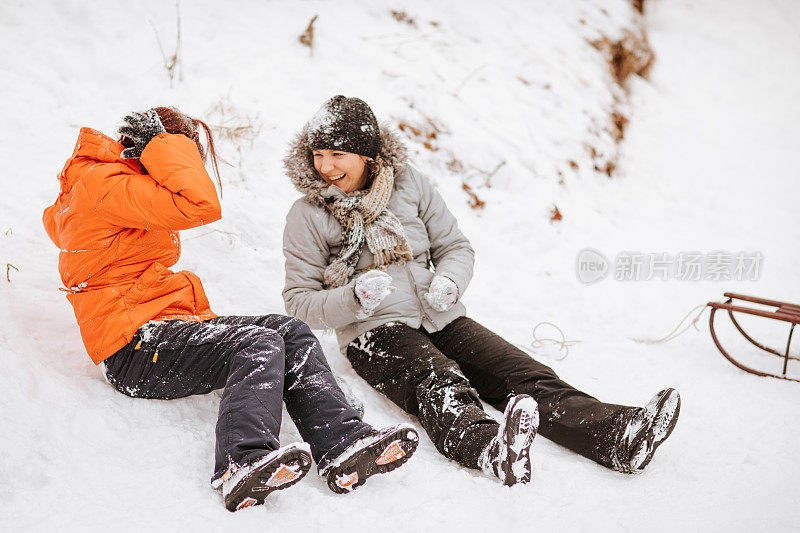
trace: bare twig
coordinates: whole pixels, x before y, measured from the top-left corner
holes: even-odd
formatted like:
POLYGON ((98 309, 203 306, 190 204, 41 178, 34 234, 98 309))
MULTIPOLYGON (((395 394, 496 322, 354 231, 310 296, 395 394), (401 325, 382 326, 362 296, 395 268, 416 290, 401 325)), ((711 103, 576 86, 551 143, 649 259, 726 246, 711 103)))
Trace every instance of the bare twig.
POLYGON ((7 263, 7 280, 10 284, 11 281, 10 276, 10 271, 12 268, 17 271, 19 271, 19 269, 15 266, 9 263, 7 263))
POLYGON ((393 33, 389 34, 383 34, 368 36, 362 36, 361 39, 364 40, 374 40, 392 38, 405 38, 411 40, 417 40, 424 36, 414 36, 409 38, 409 34, 405 33, 393 33))
POLYGON ((307 27, 303 33, 299 37, 299 41, 304 45, 308 46, 313 51, 314 28, 313 26, 319 15, 315 14, 310 21, 307 27))
POLYGON ((174 78, 177 71, 179 81, 183 81, 182 72, 182 63, 180 55, 181 43, 181 22, 179 4, 179 0, 176 0, 176 22, 177 26, 176 37, 176 43, 174 53, 168 57, 165 52, 160 40, 159 35, 151 19, 150 23, 154 32, 163 61, 163 65, 170 79, 170 87, 173 87, 174 78))
POLYGON ((460 91, 468 82, 475 74, 487 66, 487 64, 483 64, 472 71, 467 75, 461 83, 456 89, 456 90, 451 93, 453 96, 458 97, 458 94, 460 91))
POLYGON ((178 66, 179 72, 179 81, 183 81, 182 61, 180 61, 181 43, 181 22, 179 4, 179 0, 176 0, 176 45, 174 57, 175 57, 175 62, 178 66))
POLYGON ((486 175, 484 186, 489 187, 491 186, 490 183, 491 178, 506 164, 506 160, 502 160, 491 172, 487 172, 481 169, 477 169, 480 173, 486 175))
POLYGON ((212 229, 207 232, 187 238, 183 239, 183 243, 184 242, 203 237, 210 235, 213 233, 219 233, 225 236, 230 246, 233 246, 240 237, 238 234, 217 229, 212 229))

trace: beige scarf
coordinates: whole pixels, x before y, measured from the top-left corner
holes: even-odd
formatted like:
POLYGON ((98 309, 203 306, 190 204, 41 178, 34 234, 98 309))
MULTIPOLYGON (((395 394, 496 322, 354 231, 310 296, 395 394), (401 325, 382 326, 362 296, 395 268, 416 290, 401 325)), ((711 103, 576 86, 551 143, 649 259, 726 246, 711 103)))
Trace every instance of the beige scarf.
POLYGON ((408 242, 402 225, 395 215, 386 208, 392 192, 394 181, 394 172, 392 167, 385 164, 380 156, 375 159, 372 186, 366 191, 360 191, 351 196, 326 202, 326 206, 341 225, 342 231, 342 239, 337 258, 325 268, 324 281, 326 288, 333 288, 345 285, 353 275, 365 241, 369 249, 375 256, 374 268, 382 268, 392 263, 403 262, 413 259, 412 251, 408 242))

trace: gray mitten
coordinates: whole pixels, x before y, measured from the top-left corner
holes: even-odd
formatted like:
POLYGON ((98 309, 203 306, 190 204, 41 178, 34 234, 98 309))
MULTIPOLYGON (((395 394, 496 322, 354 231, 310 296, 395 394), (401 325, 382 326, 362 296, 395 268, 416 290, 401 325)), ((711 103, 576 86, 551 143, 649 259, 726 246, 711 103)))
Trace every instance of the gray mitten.
POLYGON ((125 124, 118 129, 119 133, 128 138, 134 143, 133 147, 127 148, 122 151, 121 156, 124 159, 136 159, 140 158, 143 151, 151 139, 160 134, 167 133, 155 109, 151 109, 143 113, 135 112, 128 115, 124 118, 125 124))

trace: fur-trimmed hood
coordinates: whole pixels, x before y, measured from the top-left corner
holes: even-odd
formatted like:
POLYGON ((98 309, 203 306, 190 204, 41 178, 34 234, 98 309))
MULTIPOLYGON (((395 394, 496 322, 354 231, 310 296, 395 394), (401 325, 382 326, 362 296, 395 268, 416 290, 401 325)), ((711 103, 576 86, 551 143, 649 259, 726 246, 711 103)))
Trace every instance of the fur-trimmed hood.
MULTIPOLYGON (((316 205, 324 204, 325 191, 332 186, 326 183, 314 169, 313 158, 308 139, 308 126, 306 125, 295 137, 291 143, 288 154, 284 159, 284 165, 287 175, 298 191, 302 193, 307 200, 316 205)), ((386 123, 380 123, 381 146, 378 157, 385 164, 391 166, 396 174, 408 162, 407 150, 396 132, 391 129, 386 123)))

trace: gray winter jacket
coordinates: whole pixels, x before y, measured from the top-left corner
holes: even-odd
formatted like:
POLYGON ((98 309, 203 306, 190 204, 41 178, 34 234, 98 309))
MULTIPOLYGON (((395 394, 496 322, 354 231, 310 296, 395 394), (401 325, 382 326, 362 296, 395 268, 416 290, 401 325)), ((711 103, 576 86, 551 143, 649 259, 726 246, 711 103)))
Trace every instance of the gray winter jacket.
POLYGON ((414 261, 389 265, 386 271, 391 277, 397 290, 385 298, 369 318, 361 319, 355 318, 360 305, 354 293, 355 278, 374 265, 374 255, 364 246, 353 277, 346 285, 331 289, 324 289, 323 276, 326 266, 337 257, 342 234, 340 224, 322 204, 325 198, 347 195, 337 187, 325 183, 316 173, 304 130, 297 136, 285 161, 288 176, 304 197, 296 201, 288 213, 283 239, 286 277, 283 296, 288 314, 304 321, 314 329, 335 329, 340 349, 344 353, 348 344, 363 333, 388 322, 402 322, 414 328, 423 327, 430 332, 439 330, 466 312, 464 305, 459 301, 448 312, 439 312, 431 308, 424 296, 434 275, 428 264, 438 273, 452 279, 458 287, 459 299, 465 292, 473 274, 474 252, 440 195, 426 177, 407 164, 406 150, 395 134, 385 127, 381 127, 381 158, 395 168, 394 188, 387 207, 401 221, 414 256, 414 261))

